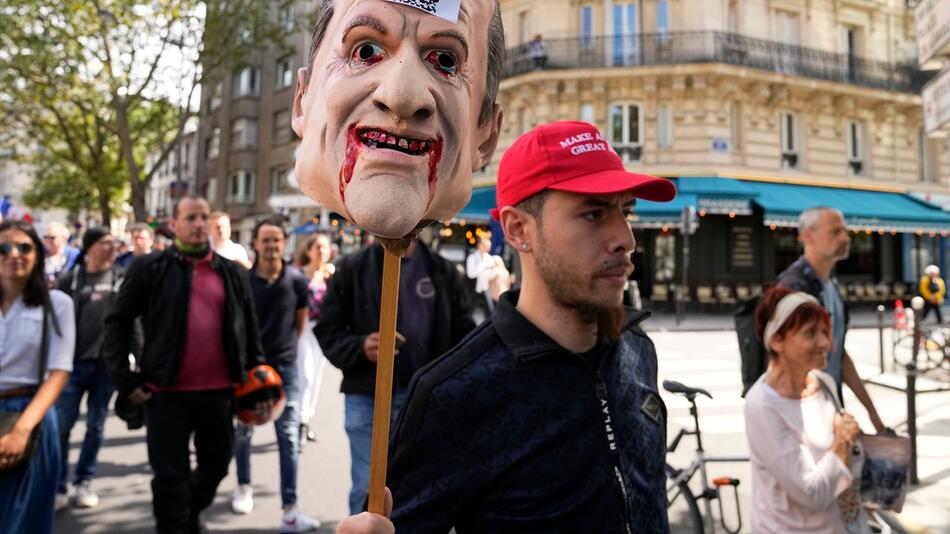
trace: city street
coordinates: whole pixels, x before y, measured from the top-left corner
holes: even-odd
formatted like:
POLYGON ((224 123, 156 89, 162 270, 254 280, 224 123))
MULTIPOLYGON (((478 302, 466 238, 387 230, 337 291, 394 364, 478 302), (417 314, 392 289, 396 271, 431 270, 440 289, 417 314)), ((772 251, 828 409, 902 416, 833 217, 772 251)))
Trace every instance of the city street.
MULTIPOLYGON (((702 399, 699 404, 705 449, 709 455, 747 455, 736 335, 729 331, 686 332, 661 329, 665 322, 658 319, 647 325, 659 353, 660 380, 669 379, 709 390, 714 400, 702 399)), ((128 432, 118 418, 111 416, 107 427, 105 444, 100 457, 100 474, 93 484, 103 500, 97 510, 68 510, 57 515, 56 533, 145 533, 153 529, 144 431, 128 432)), ((349 459, 342 418, 343 400, 338 391, 341 375, 336 369, 328 366, 315 422, 319 442, 308 444, 302 455, 298 493, 301 510, 323 521, 321 532, 332 532, 336 524, 346 513, 346 495, 349 485, 349 459)), ((919 459, 920 486, 910 488, 902 517, 923 527, 920 532, 950 533, 950 448, 950 405, 947 392, 918 396, 919 459)), ((261 428, 254 436, 253 476, 256 506, 249 516, 232 515, 228 501, 236 483, 234 469, 220 486, 217 501, 203 516, 211 531, 241 533, 274 532, 279 523, 278 462, 273 427, 261 428)), ((861 329, 850 332, 847 347, 858 363, 862 376, 869 377, 878 373, 877 330, 861 329)), ((886 424, 903 429, 906 401, 903 393, 869 385, 870 392, 886 424)), ((749 532, 749 507, 750 477, 748 464, 724 464, 710 467, 710 475, 740 477, 739 496, 743 519, 743 532, 749 532)), ((669 414, 669 433, 672 437, 682 425, 691 425, 687 401, 664 392, 669 414)), ((686 437, 675 454, 668 456, 671 465, 684 467, 692 456, 695 442, 686 437)), ((845 400, 865 429, 872 428, 850 391, 845 400)), ((75 462, 84 427, 78 423, 71 439, 71 462, 75 462)), ((730 525, 734 525, 734 501, 730 495, 724 502, 730 525)), ((678 510, 673 510, 674 524, 678 510)))

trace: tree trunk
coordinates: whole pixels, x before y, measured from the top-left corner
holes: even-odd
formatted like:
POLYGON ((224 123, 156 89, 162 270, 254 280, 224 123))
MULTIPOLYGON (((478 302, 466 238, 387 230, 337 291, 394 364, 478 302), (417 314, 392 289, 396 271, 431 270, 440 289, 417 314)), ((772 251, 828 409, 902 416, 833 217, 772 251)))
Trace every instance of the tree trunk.
POLYGON ((147 220, 148 215, 146 207, 146 191, 147 185, 137 177, 130 178, 131 192, 131 203, 135 219, 135 222, 143 222, 147 220))
POLYGON ((100 189, 99 191, 98 198, 99 210, 101 214, 102 221, 102 225, 108 228, 111 228, 111 207, 108 194, 100 189))
POLYGON ((133 148, 130 132, 127 108, 125 100, 115 93, 112 100, 112 105, 116 112, 117 127, 120 143, 124 154, 130 182, 131 200, 135 220, 141 222, 147 220, 146 199, 146 192, 147 184, 142 180, 141 171, 135 161, 133 148))

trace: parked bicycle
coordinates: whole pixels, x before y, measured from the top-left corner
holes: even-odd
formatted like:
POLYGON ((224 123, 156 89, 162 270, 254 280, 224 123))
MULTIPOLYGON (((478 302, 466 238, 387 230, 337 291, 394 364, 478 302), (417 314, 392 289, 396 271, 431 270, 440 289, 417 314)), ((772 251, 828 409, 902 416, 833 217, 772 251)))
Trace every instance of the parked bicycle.
POLYGON ((719 520, 722 530, 730 534, 738 534, 742 527, 742 519, 738 493, 739 479, 732 477, 721 477, 713 479, 711 487, 706 467, 706 463, 725 463, 748 462, 749 457, 733 456, 709 456, 704 451, 696 401, 696 395, 704 395, 712 400, 712 395, 702 389, 689 387, 677 382, 666 380, 662 385, 666 391, 684 396, 690 403, 690 413, 694 421, 693 430, 681 429, 667 449, 668 454, 675 451, 684 436, 694 436, 696 441, 696 454, 688 467, 681 470, 666 463, 667 480, 667 510, 683 501, 688 509, 686 531, 698 534, 715 533, 717 528, 711 501, 718 501, 719 520), (723 509, 722 488, 733 488, 731 493, 735 500, 737 524, 733 526, 727 524, 723 509), (702 490, 695 494, 689 486, 690 481, 699 473, 702 490), (699 510, 701 501, 704 513, 699 510))
MULTIPOLYGON (((921 335, 918 341, 919 346, 916 364, 921 371, 926 372, 942 368, 950 371, 950 328, 940 325, 922 325, 921 330, 921 335)), ((914 360, 913 353, 914 338, 913 329, 894 329, 892 352, 895 365, 904 365, 910 363, 914 360)))

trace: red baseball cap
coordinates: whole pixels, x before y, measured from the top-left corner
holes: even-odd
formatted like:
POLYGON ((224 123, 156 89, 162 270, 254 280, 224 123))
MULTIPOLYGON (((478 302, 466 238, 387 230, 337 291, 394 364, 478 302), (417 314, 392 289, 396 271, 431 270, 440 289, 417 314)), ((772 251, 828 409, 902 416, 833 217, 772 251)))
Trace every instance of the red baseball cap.
POLYGON ((677 192, 671 181, 658 177, 626 171, 623 162, 608 142, 592 124, 575 121, 559 121, 540 126, 518 138, 505 152, 500 162, 496 187, 496 208, 489 213, 498 221, 500 209, 506 206, 513 206, 543 190, 554 190, 585 194, 611 194, 630 191, 638 198, 663 202, 671 201, 677 192))

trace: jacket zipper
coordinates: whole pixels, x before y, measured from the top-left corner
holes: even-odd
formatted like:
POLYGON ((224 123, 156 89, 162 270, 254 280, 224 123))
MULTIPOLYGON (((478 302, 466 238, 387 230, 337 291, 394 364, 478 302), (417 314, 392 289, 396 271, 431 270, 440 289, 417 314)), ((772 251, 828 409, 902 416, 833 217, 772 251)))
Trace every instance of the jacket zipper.
POLYGON ((615 477, 619 487, 624 506, 624 515, 623 522, 626 534, 634 534, 630 522, 630 511, 627 488, 622 474, 619 450, 615 440, 612 419, 610 413, 606 386, 595 370, 595 388, 598 399, 600 403, 603 420, 615 477))

